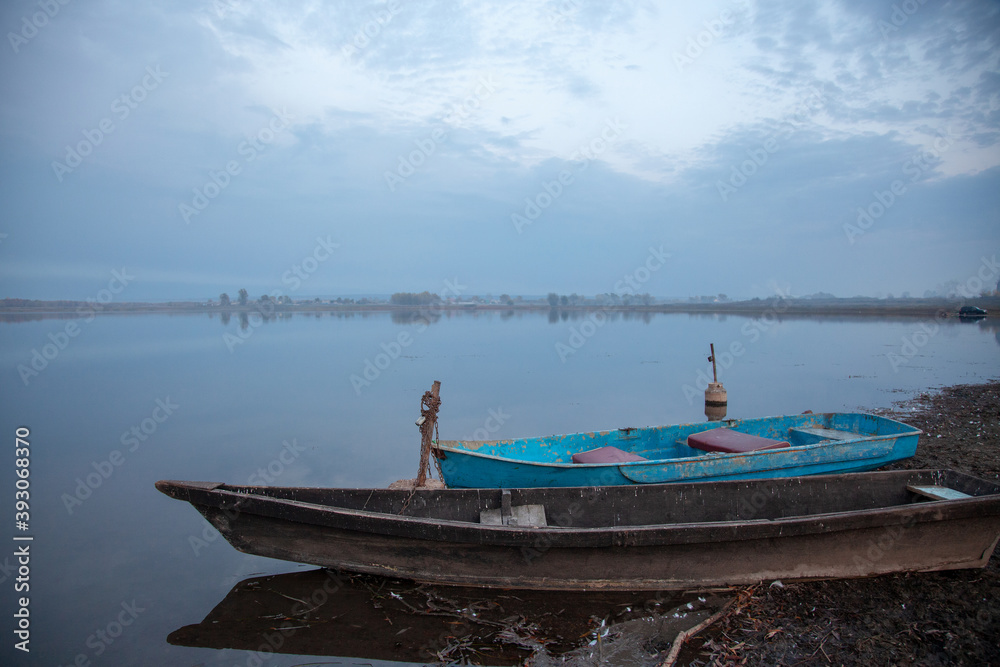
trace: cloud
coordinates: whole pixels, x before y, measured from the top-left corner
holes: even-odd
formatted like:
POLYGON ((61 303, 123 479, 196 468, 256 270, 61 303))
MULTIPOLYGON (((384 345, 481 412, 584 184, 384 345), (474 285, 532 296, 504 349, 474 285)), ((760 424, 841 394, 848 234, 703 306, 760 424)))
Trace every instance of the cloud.
MULTIPOLYGON (((265 290, 323 234, 334 233, 346 250, 316 273, 307 288, 322 293, 437 289, 441 280, 456 274, 483 292, 603 292, 654 243, 676 248, 676 268, 660 273, 650 292, 739 294, 733 283, 766 285, 768 280, 837 293, 886 291, 918 293, 948 279, 967 255, 1000 240, 987 212, 996 209, 1000 126, 1000 10, 992 2, 923 3, 900 19, 892 3, 723 0, 679 7, 647 2, 586 3, 568 0, 533 3, 310 2, 293 9, 281 3, 224 0, 125 10, 111 1, 68 6, 16 53, 0 61, 0 73, 17 93, 0 100, 0 191, 6 204, 3 281, 12 296, 88 296, 107 272, 126 263, 148 278, 135 284, 135 295, 207 297, 245 285, 265 290), (896 179, 906 179, 907 194, 852 246, 842 228, 896 179), (521 234, 510 221, 565 171, 573 181, 521 234), (52 170, 106 119, 115 125, 62 180, 52 170), (122 118, 111 108, 140 84, 150 66, 169 74, 122 118), (206 205, 187 220, 178 211, 201 196, 206 205), (892 257, 893 275, 882 277, 878 254, 892 257), (268 126, 278 114, 291 120, 276 133, 268 126), (702 269, 710 264, 727 267, 714 278, 702 269), (903 171, 919 159, 915 180, 903 171), (735 190, 722 197, 719 182, 735 190)), ((0 12, 0 24, 18 27, 26 7, 8 3, 0 12)))

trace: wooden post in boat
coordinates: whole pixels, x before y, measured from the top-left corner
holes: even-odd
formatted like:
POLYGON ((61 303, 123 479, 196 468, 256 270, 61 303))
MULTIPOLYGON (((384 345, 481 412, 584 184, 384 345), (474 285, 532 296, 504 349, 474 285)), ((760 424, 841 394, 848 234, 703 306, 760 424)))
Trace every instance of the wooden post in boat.
POLYGON ((417 422, 421 435, 421 452, 419 468, 416 484, 416 488, 423 487, 426 483, 430 465, 430 454, 431 444, 437 421, 437 413, 441 403, 439 395, 440 391, 440 381, 434 381, 430 391, 425 392, 421 400, 421 417, 417 422))
POLYGON ((718 382, 716 364, 716 360, 714 352, 714 342, 710 346, 711 354, 707 360, 712 361, 713 373, 713 382, 709 383, 708 387, 705 392, 705 413, 709 421, 718 421, 725 418, 727 413, 727 393, 722 383, 718 382))
POLYGON ((716 360, 714 352, 714 343, 710 343, 710 355, 709 359, 712 363, 713 369, 713 383, 717 383, 718 381, 717 377, 716 360))

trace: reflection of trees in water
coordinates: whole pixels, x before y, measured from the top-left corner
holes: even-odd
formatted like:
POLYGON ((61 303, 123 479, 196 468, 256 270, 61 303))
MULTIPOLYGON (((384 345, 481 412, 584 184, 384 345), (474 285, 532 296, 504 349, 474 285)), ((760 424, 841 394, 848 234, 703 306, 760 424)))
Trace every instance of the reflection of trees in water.
POLYGON ((993 319, 984 319, 977 323, 980 328, 987 331, 992 331, 998 345, 1000 345, 1000 321, 993 319))
MULTIPOLYGON (((497 317, 502 321, 538 315, 538 311, 500 310, 492 311, 417 309, 389 311, 393 324, 430 324, 438 322, 442 317, 455 318, 493 319, 497 317)), ((304 317, 348 319, 357 318, 385 317, 385 310, 359 311, 354 310, 334 311, 281 311, 279 308, 242 310, 236 312, 241 330, 248 330, 251 317, 256 325, 279 319, 285 322, 297 314, 304 317)), ((554 308, 547 311, 547 319, 550 324, 581 321, 597 317, 607 321, 640 321, 647 324, 659 313, 646 310, 595 310, 554 308)), ((881 318, 864 316, 822 315, 822 321, 832 323, 870 322, 876 319, 885 322, 911 322, 913 318, 888 316, 881 318)), ((79 314, 0 314, 0 321, 15 322, 54 318, 63 319, 79 319, 79 314)), ((992 317, 976 321, 962 321, 962 326, 979 326, 985 334, 992 333, 1000 346, 1000 320, 992 317)), ((686 313, 690 319, 724 322, 731 316, 754 319, 755 315, 748 313, 686 313)), ((780 320, 797 318, 815 320, 818 316, 778 314, 774 316, 780 320)), ((233 312, 223 310, 219 313, 221 322, 225 327, 230 324, 233 312)), ((960 324, 957 319, 951 320, 956 326, 960 324)), ((206 313, 210 318, 214 318, 215 313, 206 313)))
POLYGON ((595 316, 603 321, 640 321, 647 324, 651 322, 656 313, 648 311, 589 310, 574 310, 550 309, 548 313, 548 320, 550 324, 569 321, 573 322, 595 318, 595 316))
MULTIPOLYGON (((296 316, 320 319, 326 318, 343 320, 357 318, 385 318, 385 311, 336 311, 328 310, 306 311, 286 311, 279 307, 265 308, 256 308, 249 310, 243 310, 233 313, 225 311, 221 313, 222 323, 228 325, 234 313, 238 319, 240 328, 245 331, 251 325, 258 326, 263 323, 274 321, 287 322, 296 316)), ((419 310, 415 311, 392 311, 390 315, 393 322, 399 324, 408 324, 422 322, 427 324, 436 322, 442 317, 442 313, 428 310, 419 310)))
MULTIPOLYGON (((295 314, 292 312, 286 312, 276 311, 274 307, 265 307, 257 308, 249 311, 243 310, 236 313, 238 318, 239 327, 242 331, 246 331, 251 324, 251 318, 253 326, 260 326, 261 324, 279 320, 284 321, 290 321, 295 314)), ((230 322, 231 314, 225 311, 222 315, 222 322, 225 326, 230 322)))
POLYGON ((441 313, 429 310, 424 310, 419 310, 391 311, 391 321, 396 324, 410 324, 421 323, 430 324, 438 322, 441 318, 441 313))

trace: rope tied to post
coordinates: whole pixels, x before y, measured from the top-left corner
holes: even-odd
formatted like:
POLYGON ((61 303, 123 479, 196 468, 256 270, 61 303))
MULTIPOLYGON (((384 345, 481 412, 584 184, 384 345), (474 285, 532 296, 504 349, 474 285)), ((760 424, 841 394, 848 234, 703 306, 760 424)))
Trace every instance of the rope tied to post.
POLYGON ((421 415, 424 419, 420 426, 422 441, 431 437, 433 429, 434 439, 438 439, 439 435, 437 427, 437 414, 441 405, 441 400, 439 396, 436 396, 429 390, 423 393, 421 401, 421 415))
POLYGON ((434 381, 431 390, 425 392, 421 399, 421 416, 418 421, 418 425, 421 435, 421 454, 416 485, 417 489, 424 485, 430 472, 430 453, 432 440, 439 437, 437 426, 437 415, 441 405, 440 392, 440 381, 434 381))

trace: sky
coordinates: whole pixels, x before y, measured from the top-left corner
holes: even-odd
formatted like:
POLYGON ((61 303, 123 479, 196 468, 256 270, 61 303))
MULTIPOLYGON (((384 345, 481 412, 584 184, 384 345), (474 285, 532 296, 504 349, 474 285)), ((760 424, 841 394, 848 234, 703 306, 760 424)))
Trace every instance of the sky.
POLYGON ((290 2, 211 0, 152 3, 117 0, 14 0, 2 3, 0 61, 0 297, 86 299, 109 293, 121 301, 217 298, 221 292, 305 296, 428 291, 449 295, 639 292, 658 296, 811 294, 920 296, 985 276, 1000 278, 995 259, 1000 243, 1000 10, 998 2, 726 0, 719 2, 290 2))

